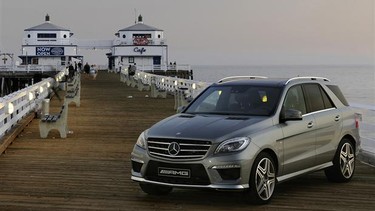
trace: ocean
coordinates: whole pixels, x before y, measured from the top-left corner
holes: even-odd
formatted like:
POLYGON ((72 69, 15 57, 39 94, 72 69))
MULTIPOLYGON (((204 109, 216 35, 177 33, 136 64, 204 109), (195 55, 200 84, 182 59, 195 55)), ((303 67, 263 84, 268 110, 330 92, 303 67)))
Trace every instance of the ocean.
POLYGON ((351 106, 355 108, 357 112, 362 114, 362 119, 360 131, 362 143, 362 148, 375 154, 375 68, 372 66, 225 66, 203 65, 193 65, 192 67, 194 74, 194 80, 209 82, 215 82, 223 78, 230 76, 238 76, 242 75, 253 76, 264 76, 274 78, 288 78, 300 76, 309 76, 324 77, 329 79, 334 83, 338 85, 351 106))

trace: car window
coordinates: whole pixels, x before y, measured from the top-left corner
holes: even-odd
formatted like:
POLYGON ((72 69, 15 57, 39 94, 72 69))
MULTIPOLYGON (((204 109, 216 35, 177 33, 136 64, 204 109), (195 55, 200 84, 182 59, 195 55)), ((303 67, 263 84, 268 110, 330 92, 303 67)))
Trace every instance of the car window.
POLYGON ((322 110, 335 107, 332 101, 322 87, 318 84, 305 84, 303 85, 304 89, 304 93, 305 92, 308 104, 308 111, 311 112, 322 110))
POLYGON ((324 103, 320 90, 319 86, 316 84, 305 84, 304 86, 304 90, 306 94, 306 98, 308 99, 309 111, 310 112, 318 111, 321 110, 325 109, 324 103))
POLYGON ((345 106, 349 106, 349 104, 341 91, 338 86, 334 85, 327 85, 327 86, 338 98, 345 106))
POLYGON ((286 95, 283 105, 284 110, 293 109, 294 109, 298 110, 302 112, 302 114, 306 114, 306 105, 302 89, 303 88, 299 85, 295 86, 294 86, 289 89, 286 95))
POLYGON ((279 100, 280 92, 280 88, 274 87, 269 87, 245 85, 235 85, 231 86, 214 86, 209 88, 192 103, 186 111, 186 113, 209 113, 235 115, 271 115, 274 111, 279 100))
POLYGON ((335 107, 332 101, 327 94, 323 89, 321 86, 320 89, 323 99, 324 105, 326 109, 335 107))
POLYGON ((199 105, 196 110, 198 112, 210 112, 214 110, 215 110, 216 107, 219 100, 219 98, 222 92, 222 90, 215 90, 212 92, 206 97, 203 100, 199 105))

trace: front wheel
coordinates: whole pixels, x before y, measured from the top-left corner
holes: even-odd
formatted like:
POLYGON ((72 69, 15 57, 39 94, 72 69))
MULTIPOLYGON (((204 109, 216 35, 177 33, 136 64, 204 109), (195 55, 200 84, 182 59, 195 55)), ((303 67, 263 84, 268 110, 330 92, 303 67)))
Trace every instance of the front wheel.
POLYGON ((166 195, 170 193, 173 189, 172 187, 159 185, 153 184, 143 183, 141 183, 139 184, 142 190, 146 193, 150 195, 166 195))
POLYGON ((333 166, 325 170, 325 174, 328 180, 334 182, 346 182, 350 181, 354 173, 355 167, 355 153, 354 148, 352 144, 348 139, 344 138, 340 143, 339 145, 333 161, 333 166))
POLYGON ((268 203, 271 199, 273 195, 275 189, 276 181, 276 173, 275 162, 271 156, 267 153, 261 152, 255 160, 251 172, 249 184, 251 186, 246 195, 247 199, 250 203, 257 204, 264 204, 268 203))

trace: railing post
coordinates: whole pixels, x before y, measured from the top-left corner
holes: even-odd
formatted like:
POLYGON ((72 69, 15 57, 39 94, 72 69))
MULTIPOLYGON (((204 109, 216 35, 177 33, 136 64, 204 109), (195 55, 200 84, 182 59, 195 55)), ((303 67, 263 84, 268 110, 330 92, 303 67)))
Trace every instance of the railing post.
POLYGON ((49 113, 49 109, 50 99, 43 99, 42 101, 42 105, 41 114, 42 116, 50 114, 49 113))

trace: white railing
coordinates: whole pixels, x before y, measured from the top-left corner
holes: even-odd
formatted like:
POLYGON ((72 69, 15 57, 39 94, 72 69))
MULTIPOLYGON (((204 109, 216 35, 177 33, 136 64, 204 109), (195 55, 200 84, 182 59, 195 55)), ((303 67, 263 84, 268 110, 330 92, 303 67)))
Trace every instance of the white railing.
POLYGON ((11 73, 20 72, 24 72, 28 73, 31 72, 47 72, 56 71, 63 68, 63 66, 58 65, 54 66, 50 65, 33 65, 29 64, 31 65, 0 65, 0 72, 13 72, 11 73))
POLYGON ((167 92, 175 96, 175 109, 177 109, 181 106, 188 104, 191 100, 199 95, 204 89, 210 85, 210 83, 205 82, 179 78, 175 77, 171 77, 144 72, 137 70, 135 74, 131 77, 128 73, 128 68, 126 68, 120 72, 120 80, 128 85, 133 87, 138 86, 138 89, 142 91, 145 90, 150 90, 151 92, 151 96, 160 96, 157 94, 155 94, 156 90, 152 90, 154 86, 157 90, 161 90, 167 92), (149 88, 151 86, 151 91, 149 88))
POLYGON ((141 80, 143 84, 152 85, 150 84, 154 83, 158 89, 165 90, 172 93, 178 90, 183 89, 187 89, 191 94, 193 98, 195 97, 204 89, 209 85, 209 83, 200 81, 196 81, 187 79, 183 79, 174 77, 170 77, 159 75, 138 71, 137 72, 133 77, 137 80, 141 80))
POLYGON ((186 64, 174 64, 176 65, 171 64, 169 65, 136 65, 136 69, 140 71, 154 71, 163 70, 161 71, 173 70, 177 71, 181 70, 185 71, 189 71, 191 70, 191 66, 186 64))
POLYGON ((0 98, 0 138, 2 138, 5 134, 8 131, 18 122, 28 114, 32 112, 36 112, 41 105, 41 101, 49 95, 51 91, 53 86, 57 86, 59 82, 63 79, 67 72, 67 68, 63 68, 54 78, 48 78, 35 84, 0 98))

